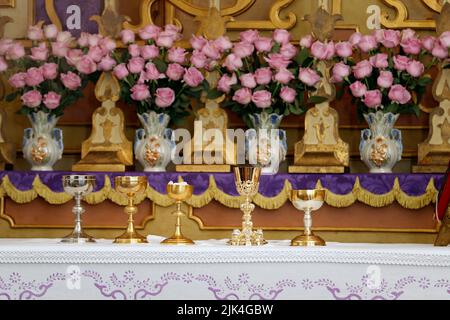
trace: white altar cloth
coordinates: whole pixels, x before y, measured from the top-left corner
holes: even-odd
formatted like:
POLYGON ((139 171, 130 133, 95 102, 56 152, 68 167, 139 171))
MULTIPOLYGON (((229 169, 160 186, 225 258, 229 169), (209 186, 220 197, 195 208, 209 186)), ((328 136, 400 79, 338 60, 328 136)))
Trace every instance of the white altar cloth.
POLYGON ((0 240, 0 299, 189 299, 252 300, 301 299, 450 299, 450 248, 436 248, 430 245, 416 245, 346 244, 330 243, 325 248, 289 248, 289 241, 271 241, 266 247, 228 247, 225 241, 199 241, 196 246, 184 247, 163 246, 159 244, 160 238, 150 237, 151 244, 141 245, 113 245, 111 241, 99 240, 96 244, 82 245, 60 244, 57 240, 35 239, 16 239, 0 240))

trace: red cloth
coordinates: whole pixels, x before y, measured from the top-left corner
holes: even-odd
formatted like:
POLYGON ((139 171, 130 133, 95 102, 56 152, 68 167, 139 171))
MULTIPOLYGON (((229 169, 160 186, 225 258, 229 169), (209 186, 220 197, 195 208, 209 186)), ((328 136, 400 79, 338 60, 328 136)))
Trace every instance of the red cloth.
POLYGON ((449 206, 450 202, 450 161, 449 163, 449 168, 445 177, 443 186, 439 194, 437 208, 437 217, 440 222, 444 217, 446 212, 446 211, 449 206))

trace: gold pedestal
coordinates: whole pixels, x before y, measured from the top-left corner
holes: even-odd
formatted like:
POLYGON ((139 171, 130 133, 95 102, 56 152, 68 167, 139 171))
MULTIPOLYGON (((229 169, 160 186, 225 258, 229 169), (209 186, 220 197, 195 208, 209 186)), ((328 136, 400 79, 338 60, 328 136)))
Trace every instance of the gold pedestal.
POLYGON ((412 171, 414 173, 444 173, 447 171, 448 167, 449 166, 439 165, 415 165, 417 166, 413 166, 412 171))
POLYGON ((201 173, 227 173, 231 172, 231 165, 177 165, 176 168, 176 172, 201 173))
POLYGON ((323 239, 318 236, 312 234, 310 235, 302 235, 295 238, 291 241, 291 246, 301 246, 305 247, 312 246, 324 246, 327 244, 326 243, 323 239))
POLYGON ((344 173, 345 171, 345 167, 341 166, 328 166, 324 167, 320 166, 289 166, 288 171, 290 173, 344 173))
POLYGON ((126 172, 126 166, 119 160, 118 160, 115 152, 91 152, 86 157, 76 164, 72 166, 72 171, 85 172, 126 172))

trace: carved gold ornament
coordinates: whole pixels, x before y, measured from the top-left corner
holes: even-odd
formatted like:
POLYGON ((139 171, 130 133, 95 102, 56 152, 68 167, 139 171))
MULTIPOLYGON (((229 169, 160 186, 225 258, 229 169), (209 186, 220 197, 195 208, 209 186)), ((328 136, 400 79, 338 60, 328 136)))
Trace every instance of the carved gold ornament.
POLYGON ((105 0, 105 7, 103 12, 101 16, 96 15, 91 17, 90 20, 94 21, 98 24, 99 28, 99 33, 104 36, 108 36, 112 38, 116 38, 119 37, 122 27, 123 23, 130 20, 129 18, 118 14, 117 11, 117 4, 116 0, 105 0))
POLYGON ((47 146, 48 146, 46 139, 42 137, 39 137, 37 141, 37 145, 33 145, 31 152, 32 158, 34 162, 39 163, 43 163, 43 161, 47 158, 48 154, 48 150, 47 146))
POLYGON ((372 145, 370 159, 372 162, 376 164, 376 166, 380 167, 388 160, 388 156, 387 149, 388 151, 388 146, 384 137, 378 136, 380 137, 377 137, 374 144, 372 145))
POLYGON ((159 150, 160 146, 160 141, 159 137, 155 136, 152 136, 146 146, 145 159, 150 166, 155 166, 158 161, 160 158, 160 154, 159 150))
POLYGON ((310 23, 312 30, 313 35, 322 42, 332 38, 334 33, 335 27, 337 21, 343 20, 342 15, 338 14, 331 14, 322 8, 318 8, 313 14, 307 15, 303 18, 310 23))

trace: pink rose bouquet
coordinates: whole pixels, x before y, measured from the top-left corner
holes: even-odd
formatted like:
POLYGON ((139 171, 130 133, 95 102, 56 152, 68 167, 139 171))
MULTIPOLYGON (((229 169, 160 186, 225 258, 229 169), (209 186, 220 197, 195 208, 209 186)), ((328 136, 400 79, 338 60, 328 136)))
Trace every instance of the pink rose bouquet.
POLYGON ((97 71, 112 69, 110 53, 115 47, 115 42, 110 39, 95 35, 83 34, 78 44, 69 32, 59 32, 54 24, 42 27, 38 26, 30 26, 27 37, 33 42, 31 48, 25 49, 21 43, 6 39, 0 40, 0 71, 8 71, 12 74, 9 79, 9 83, 15 91, 6 97, 7 101, 13 101, 20 96, 23 106, 20 112, 26 115, 35 112, 41 111, 58 117, 62 116, 64 109, 82 97, 82 92, 89 80, 95 81, 98 75, 97 71), (85 38, 86 42, 81 41, 85 38))
MULTIPOLYGON (((436 62, 436 57, 443 53, 440 49, 441 45, 436 39, 428 37, 421 39, 413 30, 405 30, 401 32, 396 30, 376 30, 373 34, 364 36, 358 33, 353 34, 349 41, 336 44, 336 48, 338 59, 332 70, 332 81, 343 86, 342 90, 338 90, 338 99, 343 95, 344 88, 348 88, 357 106, 360 115, 378 111, 397 113, 412 113, 418 116, 420 112, 419 104, 421 97, 432 80, 426 73, 436 62), (435 58, 425 63, 427 55, 433 55, 435 58), (343 50, 344 45, 349 50, 343 50)), ((445 50, 446 56, 448 56, 448 47, 445 50)))
POLYGON ((200 70, 213 63, 213 58, 220 54, 220 50, 201 38, 194 38, 195 45, 193 54, 184 48, 176 47, 176 42, 181 39, 180 31, 176 26, 168 25, 163 28, 153 25, 148 25, 137 33, 144 44, 138 44, 136 35, 131 30, 125 30, 121 32, 122 41, 126 46, 126 51, 118 51, 113 54, 116 63, 113 73, 119 79, 122 89, 122 98, 130 104, 136 106, 137 113, 141 114, 152 111, 169 115, 174 123, 188 115, 192 98, 199 98, 202 91, 210 88, 200 70))

